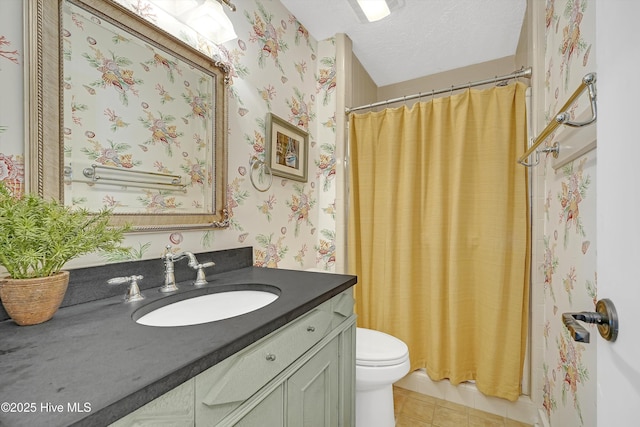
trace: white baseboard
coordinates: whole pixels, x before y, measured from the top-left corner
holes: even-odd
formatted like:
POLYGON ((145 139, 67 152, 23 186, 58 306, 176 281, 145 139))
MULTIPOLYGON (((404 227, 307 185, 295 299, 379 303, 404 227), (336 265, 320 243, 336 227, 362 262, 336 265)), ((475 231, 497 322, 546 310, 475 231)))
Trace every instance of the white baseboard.
MULTIPOLYGON (((446 380, 433 382, 422 368, 411 373, 393 385, 416 392, 469 407, 525 423, 533 425, 540 421, 536 408, 529 396, 521 396, 515 403, 499 398, 487 396, 478 391, 474 383, 465 383, 455 386, 446 380)), ((540 427, 548 427, 548 423, 543 425, 540 427)))

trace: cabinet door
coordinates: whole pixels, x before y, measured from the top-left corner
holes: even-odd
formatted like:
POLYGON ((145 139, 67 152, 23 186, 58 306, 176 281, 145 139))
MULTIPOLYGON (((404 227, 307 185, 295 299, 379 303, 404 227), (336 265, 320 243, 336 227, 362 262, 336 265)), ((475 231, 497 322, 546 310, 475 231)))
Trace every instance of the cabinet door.
POLYGON ((304 365, 291 376, 286 384, 288 426, 321 427, 334 427, 338 425, 339 397, 338 391, 339 387, 339 357, 338 353, 339 345, 339 337, 336 337, 320 350, 304 365))
POLYGON ((273 391, 249 412, 244 416, 238 422, 233 425, 236 427, 252 427, 261 426, 278 427, 284 425, 284 386, 281 385, 273 391))
POLYGON ((337 425, 340 427, 348 427, 355 426, 355 339, 356 333, 355 320, 355 316, 351 316, 350 322, 350 326, 340 334, 340 348, 339 353, 340 361, 339 366, 340 370, 339 379, 339 402, 340 406, 339 413, 340 419, 337 425))

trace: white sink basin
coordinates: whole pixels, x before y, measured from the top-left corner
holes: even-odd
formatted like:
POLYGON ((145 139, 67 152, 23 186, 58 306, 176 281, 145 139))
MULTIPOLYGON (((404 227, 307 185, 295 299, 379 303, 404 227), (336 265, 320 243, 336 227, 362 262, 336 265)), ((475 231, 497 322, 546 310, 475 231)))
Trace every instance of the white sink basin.
POLYGON ((158 308, 140 317, 136 322, 143 325, 161 327, 169 327, 195 325, 226 319, 248 313, 259 309, 271 303, 277 299, 278 295, 268 291, 248 290, 236 290, 204 295, 183 300, 158 308))

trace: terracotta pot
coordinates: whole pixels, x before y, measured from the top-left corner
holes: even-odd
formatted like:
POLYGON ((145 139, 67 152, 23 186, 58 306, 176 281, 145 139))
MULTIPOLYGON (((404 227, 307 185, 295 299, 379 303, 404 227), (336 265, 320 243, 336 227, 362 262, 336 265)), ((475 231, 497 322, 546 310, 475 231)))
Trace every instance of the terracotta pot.
POLYGON ((19 325, 33 325, 49 321, 58 309, 64 297, 69 281, 69 271, 64 271, 48 277, 25 279, 0 278, 0 298, 5 309, 11 318, 19 325))

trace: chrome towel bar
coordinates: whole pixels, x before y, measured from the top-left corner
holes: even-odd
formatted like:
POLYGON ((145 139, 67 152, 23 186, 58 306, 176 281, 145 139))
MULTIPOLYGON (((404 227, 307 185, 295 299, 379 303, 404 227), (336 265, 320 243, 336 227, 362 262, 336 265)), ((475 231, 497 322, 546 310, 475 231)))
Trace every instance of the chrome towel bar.
POLYGON ((99 182, 104 184, 139 187, 146 188, 153 186, 159 186, 166 189, 181 191, 186 191, 186 185, 182 181, 182 177, 178 175, 165 174, 161 173, 153 172, 132 170, 105 166, 94 164, 91 167, 83 169, 83 175, 91 180, 95 183, 99 182), (102 170, 106 174, 126 174, 135 175, 135 177, 129 178, 128 177, 122 178, 110 176, 102 176, 98 174, 98 170, 102 170), (164 182, 165 178, 168 182, 164 182))
POLYGON ((540 152, 553 153, 554 157, 558 158, 559 146, 557 142, 551 147, 539 150, 536 149, 561 125, 573 127, 582 127, 593 123, 597 120, 596 87, 596 73, 589 73, 584 76, 580 85, 568 99, 555 117, 535 139, 532 139, 532 143, 528 150, 518 159, 518 163, 528 167, 536 166, 539 162, 539 156, 540 152), (585 122, 574 122, 570 120, 571 116, 568 111, 576 99, 587 89, 590 101, 592 117, 585 122), (531 163, 525 162, 535 151, 535 161, 531 163))

